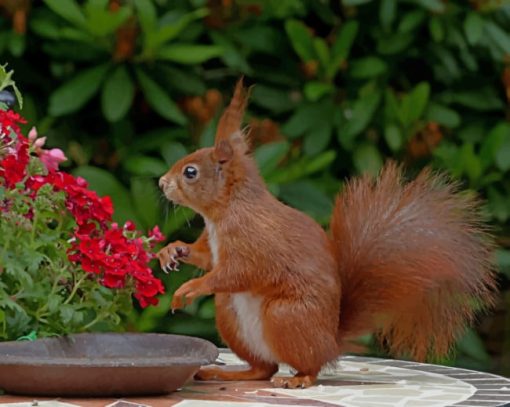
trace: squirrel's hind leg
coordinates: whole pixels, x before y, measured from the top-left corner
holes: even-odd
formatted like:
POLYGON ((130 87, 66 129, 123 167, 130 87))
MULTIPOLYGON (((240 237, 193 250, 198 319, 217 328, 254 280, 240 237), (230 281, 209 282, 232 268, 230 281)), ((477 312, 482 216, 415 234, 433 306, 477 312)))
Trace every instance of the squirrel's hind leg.
POLYGON ((291 299, 278 299, 268 302, 265 307, 264 322, 265 333, 268 340, 279 361, 288 365, 298 372, 294 377, 274 377, 272 383, 274 387, 291 388, 303 388, 313 386, 322 367, 338 357, 338 346, 336 336, 338 320, 336 316, 327 314, 327 308, 319 301, 307 300, 306 302, 299 298, 291 299))
POLYGON ((248 380, 269 380, 278 370, 278 364, 261 360, 255 357, 244 342, 240 336, 240 328, 238 323, 237 316, 231 306, 231 299, 229 294, 218 293, 215 297, 216 307, 216 323, 219 332, 224 341, 237 356, 249 363, 250 366, 244 370, 231 370, 221 367, 207 367, 201 368, 195 376, 196 380, 223 380, 227 381, 248 380))
POLYGON ((195 376, 195 379, 200 380, 215 380, 230 381, 253 380, 268 380, 278 371, 278 365, 265 364, 263 365, 252 366, 245 370, 227 370, 226 368, 216 367, 207 367, 201 368, 195 376))

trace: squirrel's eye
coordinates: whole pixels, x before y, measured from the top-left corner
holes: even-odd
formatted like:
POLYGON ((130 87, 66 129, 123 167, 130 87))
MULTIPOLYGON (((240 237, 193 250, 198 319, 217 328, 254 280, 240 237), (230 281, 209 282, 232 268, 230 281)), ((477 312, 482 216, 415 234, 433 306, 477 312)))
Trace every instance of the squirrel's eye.
POLYGON ((194 179, 196 178, 198 174, 198 170, 196 167, 192 166, 186 166, 183 171, 183 175, 188 179, 194 179))

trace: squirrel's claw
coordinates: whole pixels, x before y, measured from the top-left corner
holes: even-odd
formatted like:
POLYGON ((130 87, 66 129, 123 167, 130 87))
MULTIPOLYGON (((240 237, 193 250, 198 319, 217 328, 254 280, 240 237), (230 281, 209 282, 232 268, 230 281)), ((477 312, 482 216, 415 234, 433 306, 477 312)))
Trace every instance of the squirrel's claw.
POLYGON ((171 271, 178 271, 180 263, 179 262, 179 258, 183 258, 188 257, 190 253, 190 249, 185 246, 177 246, 172 248, 172 246, 169 248, 168 246, 160 251, 157 256, 160 260, 160 264, 162 269, 165 273, 169 273, 171 271))

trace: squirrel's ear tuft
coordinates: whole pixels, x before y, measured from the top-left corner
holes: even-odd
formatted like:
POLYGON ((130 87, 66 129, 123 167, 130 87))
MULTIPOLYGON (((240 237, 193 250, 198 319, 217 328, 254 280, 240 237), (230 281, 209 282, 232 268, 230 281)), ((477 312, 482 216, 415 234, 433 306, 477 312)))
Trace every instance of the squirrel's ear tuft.
POLYGON ((213 155, 214 159, 218 161, 218 163, 223 164, 231 160, 234 152, 232 147, 228 141, 226 140, 220 140, 215 146, 213 155))
POLYGON ((216 136, 215 143, 217 146, 221 140, 228 140, 236 133, 242 134, 241 131, 242 122, 248 98, 248 93, 243 84, 243 78, 241 77, 237 83, 234 92, 234 94, 229 105, 224 112, 219 121, 216 136))

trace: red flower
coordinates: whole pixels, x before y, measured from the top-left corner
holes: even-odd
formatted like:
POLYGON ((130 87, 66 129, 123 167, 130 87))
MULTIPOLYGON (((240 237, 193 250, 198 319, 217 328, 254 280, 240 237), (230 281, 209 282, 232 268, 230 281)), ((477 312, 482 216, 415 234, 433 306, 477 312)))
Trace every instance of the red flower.
POLYGON ((11 110, 4 111, 0 109, 0 134, 7 137, 10 142, 10 136, 9 131, 11 130, 17 134, 21 133, 18 123, 23 124, 27 121, 17 113, 11 110))
POLYGON ((19 139, 15 149, 11 154, 9 154, 0 161, 0 177, 2 177, 7 188, 12 189, 16 184, 24 179, 26 175, 26 171, 29 160, 28 143, 23 138, 19 139))
MULTIPOLYGON (((57 164, 65 157, 57 151, 47 163, 48 174, 42 175, 31 175, 26 173, 30 158, 29 141, 21 135, 17 124, 26 122, 18 114, 11 111, 5 112, 0 110, 0 142, 11 143, 6 149, 7 153, 0 162, 0 181, 9 188, 13 188, 17 183, 23 182, 26 196, 33 199, 41 187, 50 184, 55 191, 63 191, 65 195, 65 206, 76 222, 74 233, 70 240, 71 246, 68 251, 68 259, 75 264, 79 264, 84 271, 96 277, 103 286, 114 289, 125 288, 130 279, 135 288, 134 296, 138 299, 142 307, 158 303, 156 295, 164 293, 164 287, 160 280, 154 277, 148 264, 154 256, 146 248, 153 248, 155 243, 165 239, 157 226, 150 231, 148 239, 142 238, 133 222, 127 221, 123 228, 112 222, 113 206, 110 196, 99 197, 96 192, 89 190, 86 180, 60 171, 57 164), (11 132, 15 132, 16 139, 12 143, 11 132)), ((0 202, 1 211, 9 207, 9 202, 0 202)), ((32 131, 31 142, 37 143, 37 134, 32 131)), ((44 140, 39 139, 39 149, 44 140)), ((40 160, 45 160, 45 156, 40 156, 40 160)))
POLYGON ((150 238, 151 238, 156 242, 161 242, 165 240, 165 238, 163 234, 161 232, 158 225, 155 225, 153 229, 148 232, 149 239, 150 238))

